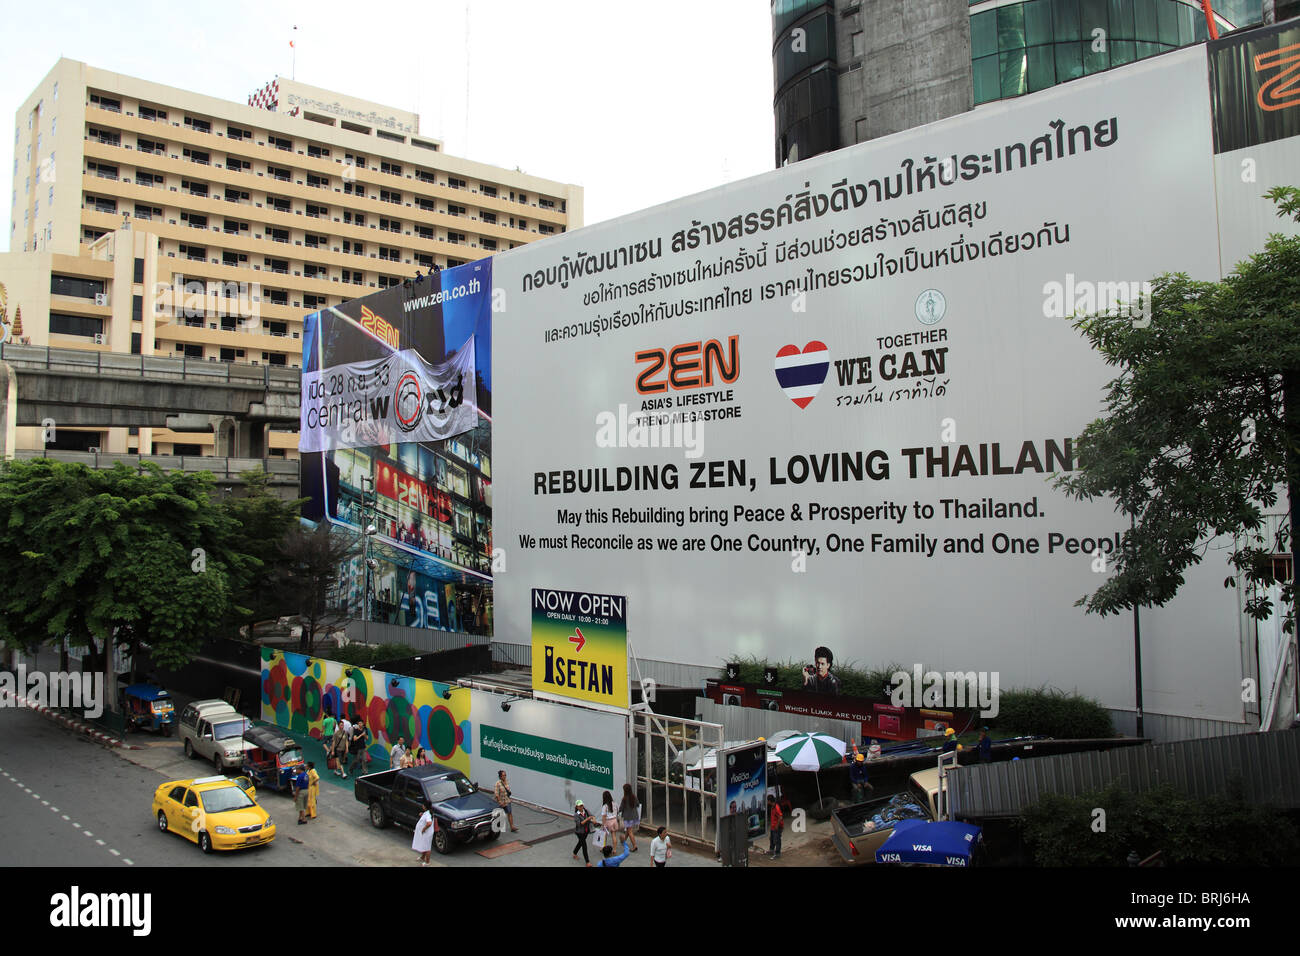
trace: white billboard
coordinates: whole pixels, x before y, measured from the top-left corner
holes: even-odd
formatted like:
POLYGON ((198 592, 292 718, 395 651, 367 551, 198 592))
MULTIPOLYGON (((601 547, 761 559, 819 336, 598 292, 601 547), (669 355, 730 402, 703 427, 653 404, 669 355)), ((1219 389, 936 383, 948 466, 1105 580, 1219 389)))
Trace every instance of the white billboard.
POLYGON ((632 782, 627 775, 627 716, 541 700, 507 698, 475 689, 471 693, 471 710, 476 716, 475 738, 470 756, 471 778, 487 791, 495 786, 498 770, 506 770, 513 796, 526 802, 565 812, 573 812, 576 799, 582 799, 590 812, 598 817, 603 792, 621 795, 623 783, 632 782))
MULTIPOLYGON (((628 644, 642 658, 715 666, 747 654, 813 662, 815 648, 827 647, 839 662, 999 673, 1001 688, 1052 685, 1125 708, 1133 705, 1132 618, 1087 616, 1073 604, 1109 574, 1108 554, 1129 523, 1106 502, 1076 503, 1052 487, 1051 476, 1076 467, 1072 438, 1102 412, 1102 386, 1113 374, 1071 326, 1068 315, 1134 299, 1151 276, 1169 270, 1217 280, 1219 263, 1205 51, 1197 47, 852 148, 501 255, 494 263, 496 290, 495 545, 505 551, 504 571, 495 576, 495 639, 528 642, 531 588, 582 588, 629 596, 628 644)), ((1236 591, 1224 591, 1225 553, 1211 549, 1171 606, 1142 615, 1145 705, 1152 712, 1240 720, 1241 651, 1236 591)))

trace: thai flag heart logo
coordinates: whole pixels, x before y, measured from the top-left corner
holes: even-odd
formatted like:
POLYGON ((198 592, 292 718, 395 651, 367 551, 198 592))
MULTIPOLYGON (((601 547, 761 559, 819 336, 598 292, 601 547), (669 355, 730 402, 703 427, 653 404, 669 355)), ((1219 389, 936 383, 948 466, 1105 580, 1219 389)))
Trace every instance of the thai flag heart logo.
POLYGON ((808 406, 820 390, 827 376, 829 368, 829 351, 824 343, 815 340, 806 344, 802 351, 796 345, 785 345, 776 352, 774 365, 776 378, 783 391, 801 409, 808 406))

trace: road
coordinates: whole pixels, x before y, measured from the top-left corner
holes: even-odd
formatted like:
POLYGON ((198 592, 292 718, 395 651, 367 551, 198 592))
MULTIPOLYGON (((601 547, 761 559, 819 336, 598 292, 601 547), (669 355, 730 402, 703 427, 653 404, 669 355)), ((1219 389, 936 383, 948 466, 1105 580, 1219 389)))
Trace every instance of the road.
MULTIPOLYGON (((0 866, 303 866, 415 866, 410 831, 399 828, 376 830, 369 824, 367 808, 355 800, 351 781, 323 774, 318 819, 299 827, 289 796, 259 791, 258 802, 274 817, 278 832, 273 845, 241 851, 206 855, 180 835, 159 833, 151 812, 152 792, 164 781, 212 775, 210 764, 186 758, 177 739, 138 734, 129 737, 136 750, 114 750, 95 744, 30 709, 0 706, 0 818, 5 821, 6 837, 0 844, 0 866)), ((515 820, 521 832, 504 836, 499 842, 458 848, 446 856, 435 854, 430 866, 466 868, 583 866, 573 862, 569 818, 516 803, 515 820)), ((670 867, 716 866, 712 853, 693 853, 678 847, 670 867)), ((624 866, 650 866, 647 835, 624 866)))

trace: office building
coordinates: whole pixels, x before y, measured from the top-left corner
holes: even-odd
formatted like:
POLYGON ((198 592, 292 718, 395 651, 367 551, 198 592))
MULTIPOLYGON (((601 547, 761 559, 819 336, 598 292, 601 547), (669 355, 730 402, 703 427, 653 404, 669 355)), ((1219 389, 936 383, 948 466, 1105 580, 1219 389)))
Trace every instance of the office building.
MULTIPOLYGON (((238 104, 61 59, 16 112, 9 254, 0 255, 5 337, 33 344, 210 361, 296 366, 300 362, 303 315, 401 282, 415 273, 463 263, 582 225, 582 188, 447 155, 441 142, 421 133, 416 114, 278 78, 238 104), (21 309, 21 333, 13 328, 21 309)), ((273 429, 225 430, 190 415, 169 428, 58 430, 57 447, 140 453, 297 457, 297 434, 273 429)), ((41 447, 39 429, 19 429, 18 447, 41 447)))
MULTIPOLYGON (((946 118, 990 102, 1027 94, 1208 39, 1208 27, 1200 0, 825 0, 775 0, 772 7, 776 166, 946 118)), ((1216 0, 1213 5, 1219 33, 1300 14, 1300 3, 1287 0, 1216 0)))

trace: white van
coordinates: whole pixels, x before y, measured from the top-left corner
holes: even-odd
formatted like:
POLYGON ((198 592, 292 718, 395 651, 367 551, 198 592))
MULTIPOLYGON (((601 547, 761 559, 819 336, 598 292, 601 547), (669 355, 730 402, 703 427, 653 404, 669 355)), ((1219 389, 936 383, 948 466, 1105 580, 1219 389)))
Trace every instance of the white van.
POLYGON ((185 708, 180 719, 180 735, 186 755, 192 757, 199 755, 212 762, 219 771, 243 766, 243 753, 252 747, 243 740, 244 733, 252 724, 224 700, 205 700, 192 703, 185 708))

